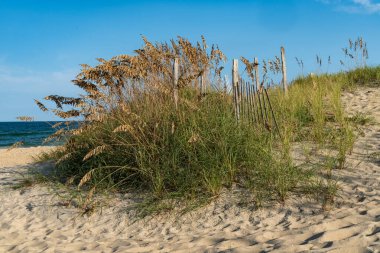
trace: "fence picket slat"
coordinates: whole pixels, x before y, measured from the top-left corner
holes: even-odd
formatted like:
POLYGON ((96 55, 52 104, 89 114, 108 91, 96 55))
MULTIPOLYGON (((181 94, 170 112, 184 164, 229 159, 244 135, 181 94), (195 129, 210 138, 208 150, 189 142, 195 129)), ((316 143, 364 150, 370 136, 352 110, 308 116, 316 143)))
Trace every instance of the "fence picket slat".
POLYGON ((244 96, 243 86, 244 86, 243 84, 244 82, 242 78, 240 76, 239 81, 239 97, 240 111, 241 117, 243 117, 244 119, 245 113, 244 96))
POLYGON ((270 100, 269 96, 266 89, 264 89, 265 94, 267 98, 269 106, 272 116, 275 126, 281 139, 282 139, 282 136, 276 120, 275 116, 270 100))
POLYGON ((258 92, 261 94, 263 103, 263 108, 265 117, 265 121, 264 126, 269 130, 270 130, 270 126, 267 107, 265 100, 265 95, 263 90, 266 88, 264 86, 263 89, 261 92, 258 92))
POLYGON ((245 82, 245 87, 246 93, 245 93, 247 108, 247 120, 249 124, 251 121, 251 108, 249 100, 249 83, 247 82, 245 82))
POLYGON ((250 101, 252 109, 253 116, 253 120, 257 125, 258 121, 256 109, 254 97, 254 85, 253 83, 249 85, 250 93, 250 101))

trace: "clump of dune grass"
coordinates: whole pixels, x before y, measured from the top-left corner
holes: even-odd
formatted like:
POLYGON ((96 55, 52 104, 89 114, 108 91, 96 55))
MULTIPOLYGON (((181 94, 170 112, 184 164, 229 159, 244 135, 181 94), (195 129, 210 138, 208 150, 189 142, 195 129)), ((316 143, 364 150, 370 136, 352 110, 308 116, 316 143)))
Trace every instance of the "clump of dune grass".
MULTIPOLYGON (((65 146, 65 154, 71 154, 66 158, 61 159, 57 165, 58 170, 64 178, 76 175, 76 181, 81 188, 87 185, 99 188, 106 187, 117 188, 124 191, 131 190, 139 190, 151 192, 154 199, 164 199, 170 196, 174 198, 191 199, 202 197, 210 197, 218 195, 223 188, 238 185, 251 189, 258 197, 262 196, 262 192, 284 201, 290 192, 298 186, 303 173, 282 156, 275 154, 281 144, 270 132, 257 130, 246 124, 237 125, 231 102, 227 100, 222 93, 210 93, 196 105, 180 104, 178 110, 174 110, 172 101, 161 101, 160 106, 148 104, 149 97, 133 103, 129 111, 115 111, 101 122, 88 126, 88 130, 72 138, 65 146)), ((190 100, 193 92, 184 90, 186 98, 190 100)))
MULTIPOLYGON (((108 60, 98 59, 99 65, 92 67, 85 64, 73 83, 84 91, 78 98, 49 95, 46 100, 53 102, 56 107, 48 108, 37 100, 37 105, 43 110, 49 110, 64 119, 75 118, 76 128, 59 129, 51 138, 66 138, 64 146, 41 159, 55 159, 57 177, 76 188, 74 196, 79 196, 84 209, 88 211, 94 192, 139 192, 145 194, 144 210, 156 211, 171 209, 176 201, 189 205, 204 203, 220 194, 223 189, 239 188, 249 192, 257 206, 273 199, 284 203, 294 192, 320 199, 324 208, 333 203, 339 188, 332 171, 337 168, 344 169, 347 154, 352 148, 355 138, 352 123, 344 113, 340 99, 341 93, 351 82, 355 82, 362 72, 353 75, 343 74, 310 76, 296 79, 289 88, 289 94, 285 96, 280 88, 274 87, 268 90, 279 125, 279 135, 267 128, 250 124, 243 120, 237 123, 233 102, 233 95, 227 89, 221 90, 220 76, 225 58, 217 46, 208 47, 203 37, 201 43, 194 44, 180 37, 170 43, 152 43, 144 38, 144 48, 135 51, 136 55, 121 55, 108 60), (292 154, 292 144, 310 142, 319 150, 332 150, 330 158, 316 167, 306 163, 295 167, 292 154), (180 74, 176 87, 173 75, 173 60, 178 58, 180 74), (198 78, 207 78, 209 85, 205 90, 198 89, 198 78), (174 93, 178 98, 178 102, 173 99, 174 93)), ((279 60, 266 61, 270 72, 277 73, 279 60)), ((248 74, 252 74, 249 61, 242 57, 246 65, 248 74)))

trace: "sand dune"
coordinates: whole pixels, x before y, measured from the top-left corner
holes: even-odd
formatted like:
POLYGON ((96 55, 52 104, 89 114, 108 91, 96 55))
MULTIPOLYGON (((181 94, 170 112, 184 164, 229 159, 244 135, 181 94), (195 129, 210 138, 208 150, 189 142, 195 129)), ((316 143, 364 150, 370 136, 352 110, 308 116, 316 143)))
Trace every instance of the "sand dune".
MULTIPOLYGON (((234 204, 227 194, 208 206, 179 217, 174 215, 136 220, 131 213, 125 211, 130 204, 127 196, 113 201, 110 206, 88 217, 79 215, 77 209, 64 207, 57 205, 59 200, 47 187, 37 186, 23 190, 12 190, 9 186, 17 182, 33 156, 46 149, 42 147, 10 150, 0 150, 0 252, 191 252, 373 252, 380 252, 380 158, 370 155, 380 151, 380 125, 378 124, 363 127, 363 135, 358 140, 352 153, 348 159, 348 168, 337 172, 342 189, 341 196, 337 201, 337 207, 328 212, 321 211, 319 206, 306 200, 292 199, 284 206, 278 205, 252 212, 248 207, 240 207, 234 204)), ((348 113, 362 112, 371 114, 380 123, 380 89, 359 89, 353 94, 348 93, 344 95, 344 102, 348 113)))

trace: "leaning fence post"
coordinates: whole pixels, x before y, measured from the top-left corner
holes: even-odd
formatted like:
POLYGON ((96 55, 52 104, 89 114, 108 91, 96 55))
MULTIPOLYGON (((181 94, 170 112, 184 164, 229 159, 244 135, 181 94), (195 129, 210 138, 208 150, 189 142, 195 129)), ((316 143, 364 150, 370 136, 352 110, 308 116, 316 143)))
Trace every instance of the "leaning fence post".
POLYGON ((174 60, 173 70, 174 74, 173 87, 173 94, 175 106, 176 110, 178 107, 178 89, 179 71, 179 59, 177 56, 174 60))
POLYGON ((281 53, 282 69, 282 73, 283 77, 282 81, 283 87, 285 94, 286 96, 288 92, 287 82, 286 63, 285 55, 285 51, 284 47, 281 47, 281 53))
POLYGON ((240 117, 240 113, 238 93, 239 87, 238 88, 239 83, 238 68, 238 61, 237 59, 233 59, 232 76, 232 80, 234 95, 234 102, 236 117, 237 121, 239 121, 240 117))

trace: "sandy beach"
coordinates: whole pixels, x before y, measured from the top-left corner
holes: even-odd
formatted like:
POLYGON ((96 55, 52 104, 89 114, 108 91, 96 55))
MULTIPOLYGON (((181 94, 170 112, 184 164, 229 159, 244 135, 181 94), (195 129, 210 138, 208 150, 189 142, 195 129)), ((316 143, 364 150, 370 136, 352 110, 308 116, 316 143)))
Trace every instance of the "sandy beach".
POLYGON ((51 147, 18 148, 12 150, 0 149, 0 252, 171 252, 351 252, 380 252, 380 165, 379 154, 373 156, 380 151, 380 89, 363 88, 351 93, 345 93, 343 99, 347 112, 352 115, 357 112, 367 113, 375 119, 376 123, 363 127, 363 133, 358 139, 352 153, 348 158, 347 168, 333 172, 338 176, 341 188, 340 195, 336 202, 336 206, 330 211, 322 211, 320 205, 304 200, 292 198, 283 206, 278 204, 258 210, 242 207, 234 204, 227 194, 209 205, 181 216, 173 214, 141 219, 134 218, 133 213, 127 211, 132 202, 127 195, 113 200, 109 207, 103 208, 88 216, 81 216, 77 208, 59 205, 59 198, 47 187, 38 185, 20 190, 14 190, 10 187, 17 183, 26 171, 33 161, 32 157, 51 147))

